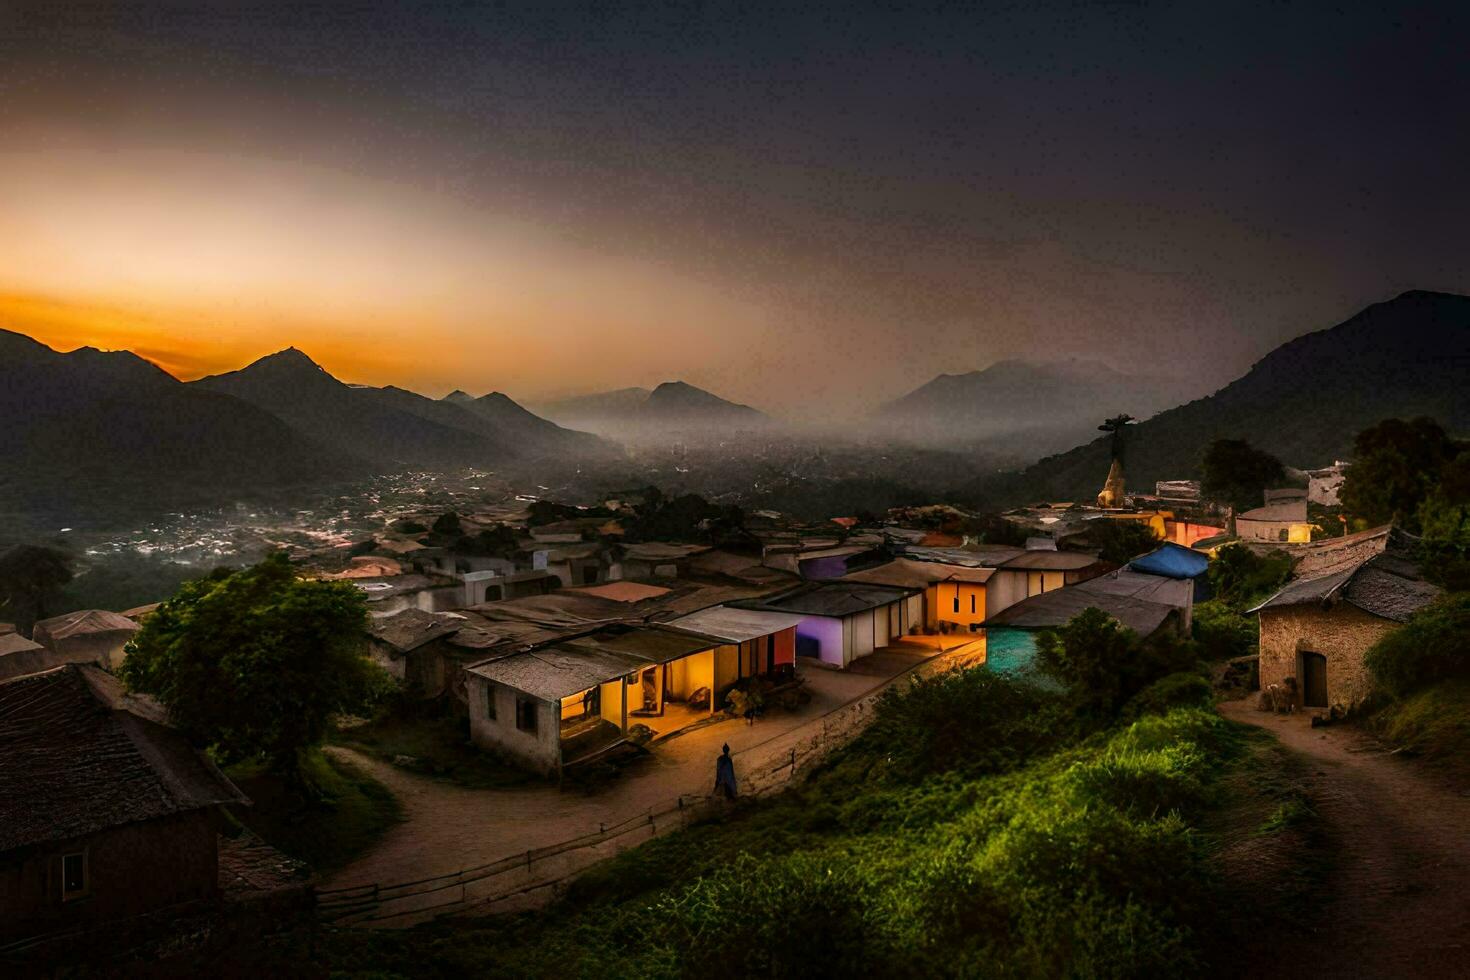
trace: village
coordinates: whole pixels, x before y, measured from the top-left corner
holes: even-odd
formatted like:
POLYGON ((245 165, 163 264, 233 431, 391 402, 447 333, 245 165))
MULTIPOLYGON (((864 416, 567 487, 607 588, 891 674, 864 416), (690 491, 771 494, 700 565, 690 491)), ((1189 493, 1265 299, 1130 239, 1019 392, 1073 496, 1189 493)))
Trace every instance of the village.
POLYGON ((1160 481, 1150 492, 1127 492, 1123 424, 1114 419, 1114 461, 1095 502, 1046 502, 983 517, 944 505, 894 510, 882 521, 845 516, 807 524, 770 511, 738 514, 645 487, 583 506, 511 499, 483 510, 400 516, 350 547, 297 548, 289 557, 299 580, 351 585, 369 613, 361 649, 399 691, 388 719, 345 719, 327 752, 332 764, 359 768, 400 798, 401 820, 351 858, 324 870, 282 852, 252 826, 248 794, 172 728, 159 704, 118 681, 135 635, 161 607, 75 611, 0 633, 0 719, 14 764, 0 776, 5 798, 3 950, 22 961, 125 922, 129 938, 183 909, 248 908, 256 918, 315 914, 337 925, 411 925, 444 914, 486 914, 543 903, 595 862, 704 815, 735 793, 712 781, 723 751, 747 796, 776 792, 863 729, 885 690, 961 666, 1022 678, 1034 672, 1038 637, 1096 609, 1141 639, 1196 636, 1195 608, 1211 598, 1211 559, 1230 548, 1285 562, 1291 578, 1248 612, 1259 621, 1259 650, 1218 664, 1220 679, 1259 693, 1261 709, 1333 721, 1370 696, 1364 652, 1441 592, 1418 571, 1412 540, 1390 525, 1349 533, 1320 516, 1337 508, 1345 462, 1262 490, 1260 505, 1239 511, 1203 496, 1197 480, 1160 481), (380 748, 366 733, 378 725, 453 727, 458 755, 478 753, 500 784, 457 781, 440 760, 380 748), (36 779, 38 765, 67 778, 36 779))

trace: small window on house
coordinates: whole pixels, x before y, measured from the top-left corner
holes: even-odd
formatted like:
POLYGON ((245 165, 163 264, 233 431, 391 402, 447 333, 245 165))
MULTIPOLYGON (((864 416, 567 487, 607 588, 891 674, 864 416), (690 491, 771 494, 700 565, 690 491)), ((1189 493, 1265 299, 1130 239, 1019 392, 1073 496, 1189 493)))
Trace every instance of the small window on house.
POLYGON ((528 698, 517 698, 516 725, 518 730, 534 734, 537 730, 537 702, 528 698))
POLYGON ((1289 538, 1289 530, 1285 528, 1279 529, 1279 541, 1286 542, 1289 538))
POLYGON ((63 855, 61 861, 62 901, 72 901, 86 896, 90 892, 87 871, 87 855, 85 851, 63 855))
POLYGON ((972 615, 976 613, 976 596, 972 593, 970 597, 970 612, 972 615))
POLYGON ((489 720, 495 720, 497 716, 496 711, 496 692, 495 685, 487 683, 484 686, 485 712, 485 718, 489 720))
POLYGON ((953 613, 960 613, 960 599, 957 591, 953 600, 953 613))

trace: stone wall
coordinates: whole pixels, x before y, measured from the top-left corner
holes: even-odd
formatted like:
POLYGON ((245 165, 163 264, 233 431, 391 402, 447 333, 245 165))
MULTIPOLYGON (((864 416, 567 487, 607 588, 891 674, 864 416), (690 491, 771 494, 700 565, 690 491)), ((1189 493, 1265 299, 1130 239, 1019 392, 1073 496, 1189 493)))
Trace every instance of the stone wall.
POLYGON ((1298 653, 1305 652, 1322 654, 1327 659, 1327 686, 1329 706, 1347 708, 1361 701, 1370 690, 1371 682, 1364 663, 1364 654, 1381 637, 1399 624, 1373 616, 1347 603, 1339 602, 1326 609, 1316 604, 1271 608, 1260 613, 1260 685, 1263 690, 1290 677, 1297 678, 1299 707, 1302 703, 1298 653))

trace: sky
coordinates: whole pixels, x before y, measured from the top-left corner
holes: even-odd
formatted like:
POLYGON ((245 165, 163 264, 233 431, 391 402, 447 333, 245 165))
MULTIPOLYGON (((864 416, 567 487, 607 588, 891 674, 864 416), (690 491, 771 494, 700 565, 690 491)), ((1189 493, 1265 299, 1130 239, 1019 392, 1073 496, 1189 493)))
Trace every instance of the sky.
POLYGON ((346 381, 407 386, 431 395, 500 390, 526 402, 678 378, 792 419, 851 418, 930 379, 1009 359, 1097 358, 1123 370, 1190 380, 1204 393, 1236 377, 1276 345, 1413 287, 1470 293, 1470 65, 1465 5, 1139 3, 882 5, 628 4, 0 3, 0 324, 53 345, 132 349, 185 379, 227 370, 294 344, 346 381))

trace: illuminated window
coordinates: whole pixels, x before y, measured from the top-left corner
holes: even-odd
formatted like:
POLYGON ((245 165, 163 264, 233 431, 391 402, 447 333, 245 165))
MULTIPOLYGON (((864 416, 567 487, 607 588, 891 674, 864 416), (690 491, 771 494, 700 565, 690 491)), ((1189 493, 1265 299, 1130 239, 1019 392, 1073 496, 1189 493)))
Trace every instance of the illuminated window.
POLYGON ((72 901, 86 896, 89 892, 87 855, 84 851, 64 855, 61 859, 62 901, 72 901))

